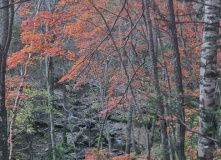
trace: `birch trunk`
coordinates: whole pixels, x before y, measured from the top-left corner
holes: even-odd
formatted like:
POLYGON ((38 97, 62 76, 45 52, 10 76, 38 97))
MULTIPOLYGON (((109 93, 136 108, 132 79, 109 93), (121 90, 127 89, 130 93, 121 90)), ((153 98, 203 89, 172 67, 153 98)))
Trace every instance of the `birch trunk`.
POLYGON ((216 109, 215 96, 215 90, 217 79, 217 53, 216 48, 217 40, 217 36, 219 33, 219 20, 220 8, 220 0, 206 0, 204 8, 205 8, 204 19, 205 25, 204 23, 203 40, 201 56, 200 81, 200 111, 199 128, 199 132, 205 135, 204 137, 199 135, 198 144, 198 160, 204 160, 213 159, 213 152, 215 147, 215 143, 211 140, 206 138, 205 136, 212 137, 214 136, 215 132, 215 118, 213 113, 216 109))

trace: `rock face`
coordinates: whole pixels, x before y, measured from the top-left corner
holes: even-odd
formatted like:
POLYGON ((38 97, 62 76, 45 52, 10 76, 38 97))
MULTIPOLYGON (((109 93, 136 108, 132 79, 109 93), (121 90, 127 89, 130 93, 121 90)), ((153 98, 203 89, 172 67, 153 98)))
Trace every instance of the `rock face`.
MULTIPOLYGON (((100 133, 100 129, 103 123, 104 119, 98 116, 101 110, 100 103, 99 92, 95 90, 93 93, 89 93, 90 88, 89 86, 85 86, 77 91, 71 91, 66 94, 68 101, 67 106, 63 109, 62 94, 63 96, 62 90, 57 89, 55 92, 54 102, 55 114, 54 125, 55 123, 55 138, 57 147, 56 149, 56 153, 59 158, 65 160, 72 160, 77 158, 79 160, 85 158, 85 152, 87 149, 97 147, 99 137, 100 133), (63 131, 63 127, 65 122, 67 122, 67 134, 66 132, 67 140, 67 146, 62 146, 63 131), (65 109, 68 113, 67 121, 65 119, 65 109)), ((120 155, 124 154, 126 134, 126 121, 123 113, 119 112, 114 115, 109 117, 106 123, 108 127, 104 127, 103 134, 101 137, 101 146, 107 149, 110 147, 107 142, 111 143, 112 152, 116 155, 120 155)), ((47 114, 43 111, 38 113, 38 117, 34 120, 35 130, 34 134, 30 135, 32 136, 31 149, 24 151, 24 154, 30 155, 30 152, 34 160, 47 160, 50 155, 48 152, 48 121, 47 114)), ((136 135, 137 133, 138 142, 146 138, 143 138, 138 135, 139 130, 135 129, 136 135)), ((133 145, 136 145, 136 140, 134 139, 133 145)), ((145 133, 142 131, 144 135, 145 133)))

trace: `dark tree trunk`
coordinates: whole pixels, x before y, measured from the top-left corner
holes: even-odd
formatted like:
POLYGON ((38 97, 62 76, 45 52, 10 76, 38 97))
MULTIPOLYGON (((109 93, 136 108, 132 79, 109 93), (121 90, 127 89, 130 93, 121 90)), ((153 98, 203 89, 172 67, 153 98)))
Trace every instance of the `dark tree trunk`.
POLYGON ((63 130, 62 143, 65 145, 63 146, 67 146, 67 131, 68 117, 68 112, 66 102, 66 83, 64 80, 63 85, 63 104, 64 118, 63 130))
MULTIPOLYGON (((146 0, 145 6, 146 10, 146 16, 148 36, 149 46, 149 52, 151 60, 152 76, 153 76, 154 86, 158 104, 158 106, 160 113, 161 116, 164 117, 164 111, 163 100, 161 96, 161 92, 159 82, 158 75, 157 58, 156 54, 154 50, 154 41, 152 28, 152 24, 150 16, 149 5, 150 1, 148 0, 146 0)), ((170 157, 168 149, 168 141, 167 128, 166 121, 162 118, 160 121, 161 135, 161 139, 163 147, 163 154, 164 160, 169 160, 170 158, 170 157)), ((155 45, 157 45, 156 43, 155 45)))
POLYGON ((175 88, 175 92, 177 96, 176 100, 177 106, 176 104, 178 115, 177 132, 176 147, 177 155, 179 160, 185 160, 184 146, 185 140, 185 127, 182 123, 181 121, 185 122, 185 117, 183 105, 184 101, 183 95, 184 91, 183 92, 182 75, 181 68, 180 55, 178 45, 177 30, 176 26, 175 19, 173 0, 167 0, 168 13, 168 17, 169 21, 168 22, 168 26, 170 33, 170 37, 172 49, 172 57, 174 73, 175 88))
MULTIPOLYGON (((6 64, 6 60, 9 47, 11 40, 12 29, 14 14, 14 8, 12 5, 11 10, 11 16, 9 16, 9 7, 6 7, 0 10, 1 14, 2 28, 0 35, 1 33, 0 52, 0 159, 3 160, 7 160, 8 158, 8 153, 7 138, 8 140, 7 133, 7 112, 5 106, 5 84, 6 64)), ((1 0, 1 6, 6 6, 9 4, 9 0, 1 0)))
POLYGON ((54 82, 53 75, 54 77, 53 66, 53 58, 51 57, 46 57, 46 68, 47 86, 47 91, 49 96, 48 99, 48 104, 50 108, 49 111, 49 119, 48 123, 49 129, 49 153, 53 155, 52 156, 53 160, 57 159, 56 158, 55 153, 55 148, 56 144, 55 143, 54 126, 54 116, 53 109, 54 105, 53 101, 54 95, 54 82))
POLYGON ((5 72, 6 74, 5 65, 5 59, 3 50, 3 46, 0 46, 0 72, 1 70, 0 77, 0 129, 0 136, 1 134, 0 141, 0 159, 4 159, 4 158, 8 159, 8 154, 7 137, 7 112, 5 106, 5 72))

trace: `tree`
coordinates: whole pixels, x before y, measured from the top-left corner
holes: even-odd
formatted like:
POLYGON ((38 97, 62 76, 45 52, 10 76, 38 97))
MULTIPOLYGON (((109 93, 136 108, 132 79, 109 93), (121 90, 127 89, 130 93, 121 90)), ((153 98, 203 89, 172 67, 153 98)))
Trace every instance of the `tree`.
POLYGON ((199 136, 198 143, 198 159, 201 160, 213 159, 213 152, 215 147, 215 143, 207 137, 213 138, 216 130, 215 122, 214 111, 216 111, 217 106, 215 100, 215 91, 217 80, 217 54, 216 47, 218 38, 217 36, 219 33, 219 26, 220 4, 220 0, 206 0, 204 8, 205 8, 204 19, 203 41, 202 48, 201 57, 200 80, 200 112, 199 127, 199 131, 202 135, 199 136))
POLYGON ((14 150, 15 146, 14 141, 16 137, 15 129, 16 127, 15 122, 16 124, 16 118, 19 110, 19 106, 21 102, 23 92, 25 85, 26 79, 28 75, 29 60, 31 57, 31 53, 28 58, 25 66, 24 67, 24 75, 22 75, 22 77, 17 93, 14 104, 12 114, 11 120, 9 128, 10 133, 9 137, 10 145, 9 156, 9 160, 13 160, 14 158, 14 150))
MULTIPOLYGON (((8 159, 8 155, 7 136, 7 113, 5 103, 5 85, 6 65, 6 60, 10 43, 11 42, 12 30, 13 21, 14 15, 14 6, 9 7, 9 0, 2 0, 1 2, 1 6, 3 7, 0 12, 1 12, 2 16, 2 29, 0 35, 1 35, 0 50, 0 129, 1 127, 0 133, 1 137, 0 138, 0 159, 8 159)), ((12 0, 11 2, 13 3, 14 1, 12 0)))
POLYGON ((177 137, 176 141, 177 145, 177 154, 179 159, 181 160, 185 160, 184 144, 185 140, 185 126, 183 126, 182 122, 185 122, 185 115, 183 106, 184 102, 184 97, 183 99, 184 92, 183 88, 182 75, 180 57, 179 48, 177 34, 177 30, 175 21, 175 17, 173 4, 173 0, 167 0, 168 14, 169 21, 168 22, 168 26, 170 33, 170 38, 172 49, 172 57, 174 73, 175 85, 175 92, 177 96, 177 100, 176 101, 177 103, 176 108, 177 106, 178 116, 177 133, 177 137))
POLYGON ((163 99, 161 93, 159 81, 158 75, 157 58, 156 54, 154 50, 154 45, 158 45, 156 44, 154 44, 154 40, 153 36, 152 25, 150 14, 150 9, 149 5, 150 1, 148 0, 143 4, 145 4, 146 12, 147 30, 148 34, 149 50, 150 57, 151 61, 152 73, 154 84, 155 92, 157 99, 158 104, 157 104, 160 111, 161 120, 160 121, 161 135, 161 139, 163 146, 163 154, 164 160, 169 160, 170 158, 169 151, 167 150, 168 146, 168 142, 167 127, 166 122, 164 118, 164 112, 163 99))

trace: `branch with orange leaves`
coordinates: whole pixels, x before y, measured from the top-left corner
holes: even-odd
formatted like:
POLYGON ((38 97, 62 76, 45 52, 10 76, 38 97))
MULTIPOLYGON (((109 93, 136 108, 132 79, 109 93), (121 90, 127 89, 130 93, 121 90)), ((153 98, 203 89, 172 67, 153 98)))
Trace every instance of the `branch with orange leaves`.
MULTIPOLYGON (((82 65, 80 64, 83 63, 87 60, 89 59, 89 61, 90 63, 90 61, 92 58, 94 54, 99 48, 103 43, 104 42, 105 42, 108 37, 112 35, 111 32, 112 34, 112 30, 113 31, 118 19, 119 19, 121 14, 124 9, 126 2, 125 0, 125 2, 117 16, 112 26, 111 25, 111 29, 108 25, 108 30, 107 34, 96 47, 90 54, 84 57, 81 63, 78 64, 73 67, 72 70, 74 70, 80 66, 78 65, 82 65)), ((88 62, 88 64, 84 66, 84 67, 76 77, 80 76, 81 73, 87 68, 89 64, 88 62)), ((66 75, 65 77, 64 79, 64 76, 60 81, 59 79, 59 83, 63 82, 64 80, 68 79, 66 75)), ((89 1, 95 9, 96 11, 96 8, 91 0, 89 1)))
MULTIPOLYGON (((145 61, 141 64, 133 75, 132 78, 130 78, 128 72, 124 63, 123 62, 122 56, 120 52, 118 47, 117 46, 116 42, 113 37, 111 30, 111 29, 108 24, 104 16, 101 12, 95 5, 92 0, 89 0, 89 1, 101 17, 105 24, 107 29, 110 34, 110 37, 112 41, 117 53, 119 56, 121 64, 123 67, 123 69, 127 78, 127 87, 124 94, 118 103, 118 104, 123 100, 124 96, 128 90, 129 88, 134 102, 134 104, 135 106, 138 111, 139 112, 140 112, 137 104, 135 96, 133 90, 131 86, 131 84, 135 75, 136 75, 136 73, 145 62, 145 61)), ((127 2, 127 0, 125 0, 123 4, 123 6, 119 13, 119 17, 120 15, 124 9, 127 2)), ((131 27, 134 28, 134 27, 135 26, 131 27)))

